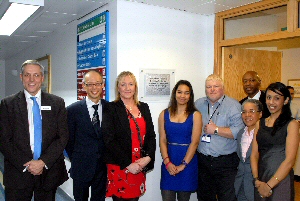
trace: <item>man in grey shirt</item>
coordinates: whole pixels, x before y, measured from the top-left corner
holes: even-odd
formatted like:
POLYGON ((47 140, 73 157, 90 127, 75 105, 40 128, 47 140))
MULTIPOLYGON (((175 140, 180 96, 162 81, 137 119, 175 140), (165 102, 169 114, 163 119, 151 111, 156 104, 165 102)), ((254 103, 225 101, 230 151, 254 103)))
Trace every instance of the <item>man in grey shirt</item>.
POLYGON ((205 87, 206 97, 198 99, 195 103, 196 107, 202 114, 203 130, 200 143, 198 147, 198 185, 197 196, 199 201, 224 201, 234 201, 236 200, 234 188, 234 182, 237 171, 237 168, 239 160, 236 151, 237 147, 236 138, 238 131, 242 129, 244 126, 241 116, 241 106, 238 101, 225 95, 224 94, 224 84, 222 79, 216 75, 209 75, 205 82, 205 87))

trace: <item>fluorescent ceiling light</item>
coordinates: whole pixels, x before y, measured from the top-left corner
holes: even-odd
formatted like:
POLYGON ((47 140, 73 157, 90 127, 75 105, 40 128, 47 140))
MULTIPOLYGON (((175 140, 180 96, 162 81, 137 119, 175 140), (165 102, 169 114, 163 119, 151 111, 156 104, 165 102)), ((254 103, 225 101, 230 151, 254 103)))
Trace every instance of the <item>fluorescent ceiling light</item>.
POLYGON ((0 21, 0 35, 6 35, 10 36, 16 29, 34 13, 40 6, 30 5, 14 3, 12 3, 9 7, 0 21))

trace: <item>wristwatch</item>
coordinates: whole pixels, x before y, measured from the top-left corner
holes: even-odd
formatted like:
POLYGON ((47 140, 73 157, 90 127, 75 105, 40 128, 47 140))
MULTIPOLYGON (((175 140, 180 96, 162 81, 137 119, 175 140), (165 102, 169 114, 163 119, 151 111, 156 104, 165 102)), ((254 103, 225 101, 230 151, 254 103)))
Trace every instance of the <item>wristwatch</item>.
POLYGON ((218 135, 218 127, 216 127, 215 131, 214 129, 214 134, 217 135, 218 135))

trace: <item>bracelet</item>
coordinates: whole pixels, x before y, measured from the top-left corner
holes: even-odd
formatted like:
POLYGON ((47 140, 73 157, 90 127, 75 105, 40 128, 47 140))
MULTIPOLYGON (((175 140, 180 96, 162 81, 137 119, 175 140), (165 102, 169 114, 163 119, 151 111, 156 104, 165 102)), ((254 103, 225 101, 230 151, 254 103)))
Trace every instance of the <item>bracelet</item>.
POLYGON ((188 166, 188 163, 184 160, 182 160, 182 164, 186 166, 188 166))
POLYGON ((267 183, 266 183, 268 187, 272 190, 271 186, 267 183))
POLYGON ((168 167, 171 163, 171 161, 169 161, 165 166, 167 170, 168 167))
POLYGON ((168 158, 170 158, 168 156, 164 158, 163 161, 163 162, 168 158))
POLYGON ((280 181, 277 177, 273 176, 279 183, 280 181))

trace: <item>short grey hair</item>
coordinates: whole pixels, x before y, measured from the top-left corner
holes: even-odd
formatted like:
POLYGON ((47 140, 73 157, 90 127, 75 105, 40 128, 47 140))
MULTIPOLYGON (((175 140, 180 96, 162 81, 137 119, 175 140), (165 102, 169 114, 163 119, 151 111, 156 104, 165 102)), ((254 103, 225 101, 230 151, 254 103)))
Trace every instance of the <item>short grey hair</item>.
POLYGON ((208 76, 205 81, 205 85, 206 87, 206 83, 209 81, 220 81, 223 88, 224 88, 224 83, 223 79, 219 76, 215 74, 212 74, 208 76))
POLYGON ((33 65, 37 65, 41 67, 40 68, 42 75, 44 75, 44 67, 36 60, 27 60, 22 64, 21 69, 21 74, 23 74, 24 69, 26 65, 31 65, 29 64, 33 65))
POLYGON ((263 107, 262 103, 258 100, 254 99, 246 99, 242 104, 242 110, 244 110, 244 105, 247 103, 252 103, 256 105, 258 109, 259 112, 263 111, 263 107))

